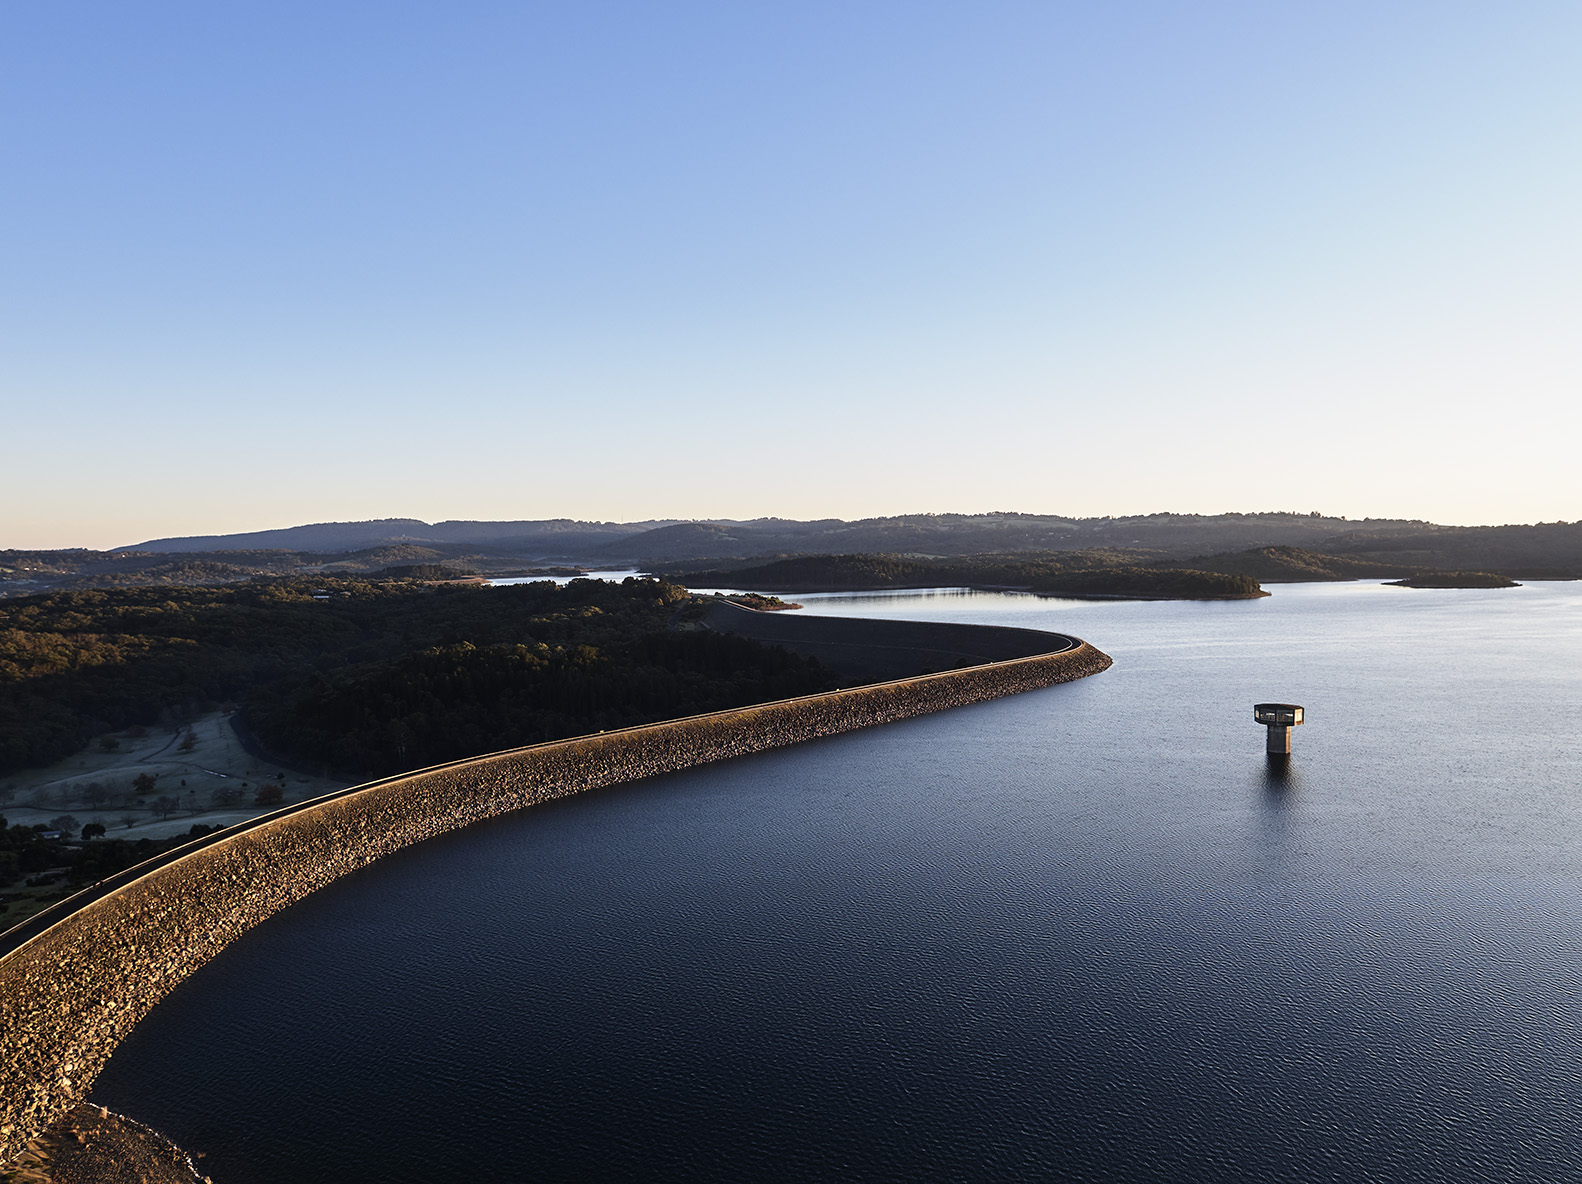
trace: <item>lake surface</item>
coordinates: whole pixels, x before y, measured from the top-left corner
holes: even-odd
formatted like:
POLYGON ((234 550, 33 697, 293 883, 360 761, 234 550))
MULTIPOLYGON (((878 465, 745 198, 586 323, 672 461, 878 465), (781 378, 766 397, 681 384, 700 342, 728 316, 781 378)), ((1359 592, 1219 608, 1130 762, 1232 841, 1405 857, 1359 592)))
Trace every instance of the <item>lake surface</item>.
POLYGON ((589 578, 603 580, 610 582, 619 582, 623 579, 643 575, 637 568, 618 569, 589 571, 585 576, 552 576, 546 575, 522 577, 506 577, 489 579, 483 582, 488 586, 511 586, 542 582, 548 582, 562 586, 578 578, 589 578))
POLYGON ((497 820, 420 845, 343 880, 254 930, 157 1008, 115 1055, 93 1097, 171 1133, 220 1184, 464 1180, 1261 1180, 1524 1181, 1582 1176, 1582 585, 1546 582, 1508 591, 1406 590, 1367 584, 1277 586, 1265 601, 1103 604, 972 593, 801 597, 809 612, 981 621, 1074 632, 1115 657, 1113 670, 1077 683, 612 790, 497 820), (1287 775, 1270 774, 1250 706, 1265 699, 1305 705, 1287 775))

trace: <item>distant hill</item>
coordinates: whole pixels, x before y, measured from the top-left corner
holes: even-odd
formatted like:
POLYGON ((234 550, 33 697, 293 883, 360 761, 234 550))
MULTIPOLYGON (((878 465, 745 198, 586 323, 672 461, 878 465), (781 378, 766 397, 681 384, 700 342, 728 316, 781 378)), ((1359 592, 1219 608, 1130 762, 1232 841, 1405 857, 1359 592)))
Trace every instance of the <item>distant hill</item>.
POLYGON ((427 523, 412 519, 318 524, 242 534, 155 539, 122 550, 178 552, 279 549, 301 552, 345 552, 385 546, 463 547, 485 553, 535 560, 647 564, 680 561, 740 559, 796 554, 879 553, 942 557, 1009 552, 1118 548, 1159 551, 1171 558, 1280 545, 1336 550, 1326 543, 1340 537, 1358 545, 1419 536, 1440 529, 1422 521, 1358 520, 1282 512, 1211 515, 1154 514, 1141 516, 1085 518, 1000 512, 974 515, 918 514, 845 521, 836 519, 800 521, 779 518, 611 523, 567 520, 427 523))
POLYGON ((338 552, 407 544, 428 545, 445 544, 506 549, 516 552, 561 551, 586 551, 659 523, 625 524, 595 523, 566 520, 486 522, 448 521, 431 525, 415 519, 390 519, 345 523, 324 523, 237 534, 158 539, 117 550, 172 552, 279 549, 301 552, 338 552))
POLYGON ((597 559, 640 563, 762 558, 803 554, 878 554, 909 555, 925 559, 1016 552, 1045 552, 1107 548, 1159 552, 1163 557, 1175 558, 1268 545, 1316 546, 1337 535, 1415 533, 1431 527, 1421 522, 1370 520, 1364 522, 1295 513, 1232 514, 1211 516, 1166 514, 1082 519, 1044 515, 995 513, 978 515, 912 515, 849 521, 799 522, 781 519, 683 524, 612 540, 600 548, 597 559))
MULTIPOLYGON (((1257 595, 1263 583, 1415 578, 1432 582, 1436 570, 1420 563, 1399 561, 1403 555, 1419 555, 1416 549, 1393 550, 1371 538, 1372 554, 1330 554, 1281 544, 1174 560, 1158 550, 1095 548, 937 557, 888 553, 814 554, 704 566, 675 563, 655 565, 670 579, 693 588, 739 587, 762 591, 803 592, 938 586, 1012 587, 1091 594, 1190 596, 1257 595)), ((1505 553, 1519 558, 1548 557, 1549 564, 1528 563, 1529 578, 1565 578, 1577 576, 1582 566, 1565 548, 1565 534, 1548 528, 1489 528, 1458 537, 1485 547, 1500 541, 1502 529, 1519 535, 1505 553)), ((1445 567, 1437 575, 1465 579, 1465 572, 1445 567)), ((1458 535, 1440 553, 1448 557, 1456 554, 1458 535)), ((1509 577, 1510 573, 1476 575, 1481 582, 1509 577)), ((1453 586, 1429 582, 1415 586, 1453 586)), ((1415 549, 1416 535, 1406 539, 1415 549)), ((1475 586, 1509 586, 1480 582, 1475 586)))
POLYGON ((596 556, 615 561, 658 563, 702 557, 729 556, 751 554, 762 545, 763 536, 750 530, 743 530, 736 524, 689 522, 664 526, 602 544, 596 549, 596 556))
POLYGON ((1492 572, 1534 578, 1582 576, 1582 522, 1478 527, 1460 527, 1423 524, 1417 528, 1384 533, 1353 530, 1335 536, 1321 550, 1418 571, 1449 570, 1492 572))
POLYGON ((870 555, 925 564, 962 558, 1019 557, 1069 570, 1075 553, 1090 553, 1089 567, 1146 566, 1193 569, 1272 582, 1325 579, 1392 578, 1433 570, 1486 571, 1529 579, 1582 577, 1582 522, 1458 528, 1411 520, 1341 518, 1286 512, 1203 515, 1160 513, 1139 516, 1086 518, 999 512, 982 514, 917 514, 847 521, 782 519, 616 522, 549 520, 425 522, 406 518, 307 525, 238 534, 158 539, 113 551, 0 551, 0 597, 56 589, 166 583, 207 584, 265 575, 376 571, 397 564, 460 563, 487 575, 509 575, 550 566, 635 567, 646 570, 721 570, 817 556, 870 555), (173 565, 174 554, 193 562, 173 565))

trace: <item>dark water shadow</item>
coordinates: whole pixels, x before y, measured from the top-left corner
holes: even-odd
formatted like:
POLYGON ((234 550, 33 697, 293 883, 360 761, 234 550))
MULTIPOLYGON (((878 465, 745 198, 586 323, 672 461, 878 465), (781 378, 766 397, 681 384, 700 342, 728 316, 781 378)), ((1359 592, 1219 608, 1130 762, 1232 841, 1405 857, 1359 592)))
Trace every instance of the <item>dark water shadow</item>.
POLYGON ((1302 781, 1301 771, 1294 766, 1289 754, 1266 754, 1266 763, 1261 777, 1265 804, 1273 807, 1282 806, 1299 791, 1302 781))

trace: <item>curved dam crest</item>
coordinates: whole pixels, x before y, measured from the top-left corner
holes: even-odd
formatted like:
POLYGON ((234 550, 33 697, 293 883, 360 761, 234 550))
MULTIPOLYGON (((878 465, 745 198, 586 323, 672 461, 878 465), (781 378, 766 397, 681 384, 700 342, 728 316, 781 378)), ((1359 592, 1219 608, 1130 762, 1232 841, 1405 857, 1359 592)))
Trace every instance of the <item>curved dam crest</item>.
POLYGON ((243 932, 319 888, 406 846, 474 822, 578 793, 1079 679, 1109 668, 1110 657, 1079 639, 1034 630, 972 625, 941 625, 887 635, 889 622, 861 622, 862 639, 824 618, 764 625, 765 614, 739 610, 710 616, 709 627, 739 632, 794 649, 854 646, 849 671, 885 663, 927 667, 944 654, 978 665, 516 749, 392 777, 252 821, 128 873, 131 880, 84 904, 0 958, 0 1166, 86 1095, 114 1048, 157 1002, 243 932))

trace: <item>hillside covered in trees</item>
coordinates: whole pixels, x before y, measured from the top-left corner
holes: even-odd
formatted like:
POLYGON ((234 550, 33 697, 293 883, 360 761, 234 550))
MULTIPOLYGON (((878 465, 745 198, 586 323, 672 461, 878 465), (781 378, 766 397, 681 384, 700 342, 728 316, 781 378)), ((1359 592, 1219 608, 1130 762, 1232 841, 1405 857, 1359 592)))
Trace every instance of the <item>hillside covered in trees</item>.
POLYGON ((1437 572, 1419 573, 1407 578, 1389 582, 1395 586, 1425 589, 1486 589, 1520 587, 1520 583, 1500 574, 1484 572, 1437 572))
POLYGON ((965 585, 969 586, 1019 588, 1056 595, 1106 597, 1207 599, 1252 597, 1265 594, 1255 578, 1242 574, 1148 565, 1146 555, 1122 551, 1086 550, 1025 555, 1009 554, 978 555, 952 559, 926 559, 897 555, 852 554, 791 557, 764 564, 700 571, 675 571, 669 577, 693 587, 747 587, 755 590, 820 591, 965 585))
POLYGON ((656 580, 544 582, 497 588, 402 581, 277 579, 211 588, 154 588, 56 593, 0 601, 0 772, 50 763, 112 729, 176 723, 219 704, 236 703, 253 734, 275 757, 354 778, 383 774, 516 745, 827 689, 833 677, 816 663, 739 638, 667 627, 688 598, 684 589, 656 580))
MULTIPOLYGON (((778 557, 827 554, 902 554, 953 557, 1098 549, 1144 551, 1176 568, 1192 568, 1191 557, 1277 546, 1294 547, 1366 562, 1431 568, 1582 575, 1582 522, 1466 527, 1396 519, 1350 519, 1313 512, 1262 511, 1206 515, 1163 512, 1138 515, 1083 517, 1008 512, 915 514, 856 520, 662 520, 633 523, 546 521, 426 523, 412 519, 312 525, 245 534, 151 540, 137 545, 144 553, 199 555, 222 562, 226 552, 270 550, 322 553, 312 559, 322 563, 330 553, 394 547, 423 550, 446 561, 464 560, 492 572, 491 560, 647 566, 684 563, 700 569, 730 560, 766 561, 778 557)), ((0 583, 6 565, 0 554, 0 583)))
POLYGON ((594 568, 707 571, 827 555, 908 556, 952 562, 1016 559, 1026 564, 1099 569, 1138 565, 1248 575, 1261 580, 1320 578, 1403 575, 1434 570, 1480 570, 1533 579, 1582 577, 1582 522, 1466 527, 1387 519, 1350 520, 1313 513, 1265 512, 1206 515, 1163 513, 1085 518, 1001 512, 982 514, 920 514, 852 521, 766 519, 604 523, 552 521, 425 523, 410 519, 310 525, 242 534, 160 539, 113 550, 0 550, 0 599, 50 591, 143 586, 214 586, 270 576, 361 576, 427 569, 435 580, 465 575, 524 576, 594 568))
POLYGON ((1189 561, 1190 565, 1201 570, 1248 576, 1262 582, 1320 582, 1375 578, 1394 578, 1414 570, 1396 563, 1321 553, 1291 546, 1271 546, 1198 557, 1189 561))

